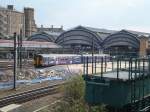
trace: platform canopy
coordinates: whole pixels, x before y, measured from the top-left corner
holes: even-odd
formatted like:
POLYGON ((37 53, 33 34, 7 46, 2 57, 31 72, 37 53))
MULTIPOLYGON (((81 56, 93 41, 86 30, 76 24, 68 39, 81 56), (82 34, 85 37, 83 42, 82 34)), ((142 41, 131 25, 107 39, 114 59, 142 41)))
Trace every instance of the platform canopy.
MULTIPOLYGON (((57 43, 49 42, 44 42, 30 41, 23 41, 22 43, 22 47, 25 48, 31 49, 32 48, 38 48, 36 49, 44 48, 53 49, 57 48, 61 48, 62 47, 56 44, 57 43)), ((14 41, 12 40, 8 40, 0 39, 0 48, 13 48, 14 46, 14 41)))

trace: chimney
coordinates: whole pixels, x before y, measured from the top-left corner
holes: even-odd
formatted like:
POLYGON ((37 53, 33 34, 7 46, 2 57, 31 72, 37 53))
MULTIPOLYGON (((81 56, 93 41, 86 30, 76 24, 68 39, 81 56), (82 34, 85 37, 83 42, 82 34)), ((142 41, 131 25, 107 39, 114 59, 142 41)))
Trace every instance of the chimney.
POLYGON ((41 27, 42 28, 44 28, 42 24, 41 27))
POLYGON ((53 25, 51 25, 51 30, 53 33, 53 25))
POLYGON ((63 25, 61 25, 61 30, 63 30, 63 25))
POLYGON ((14 6, 12 5, 7 5, 7 9, 9 10, 13 10, 14 8, 14 6))

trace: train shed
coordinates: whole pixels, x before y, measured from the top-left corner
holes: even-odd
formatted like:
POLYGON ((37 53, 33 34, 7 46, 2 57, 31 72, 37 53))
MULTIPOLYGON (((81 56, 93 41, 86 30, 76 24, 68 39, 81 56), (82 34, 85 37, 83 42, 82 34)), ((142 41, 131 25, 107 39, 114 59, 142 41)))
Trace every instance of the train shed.
POLYGON ((57 38, 61 33, 57 32, 44 31, 42 32, 36 33, 31 36, 26 40, 30 41, 34 41, 47 42, 55 42, 55 41, 57 38))
POLYGON ((93 51, 98 51, 103 49, 102 46, 103 39, 105 38, 113 32, 114 31, 102 29, 98 29, 94 28, 81 26, 78 26, 74 28, 63 33, 59 36, 58 37, 55 42, 65 48, 68 48, 73 49, 79 52, 86 51, 88 52, 92 50, 93 49, 95 50, 93 51))
POLYGON ((58 36, 54 43, 56 43, 64 48, 71 49, 78 53, 85 52, 92 52, 92 51, 96 53, 101 52, 99 51, 113 55, 129 55, 144 56, 148 54, 149 54, 150 50, 149 44, 150 42, 150 33, 140 32, 128 30, 115 31, 115 30, 100 29, 96 28, 82 26, 78 26, 74 28, 64 32, 58 36))

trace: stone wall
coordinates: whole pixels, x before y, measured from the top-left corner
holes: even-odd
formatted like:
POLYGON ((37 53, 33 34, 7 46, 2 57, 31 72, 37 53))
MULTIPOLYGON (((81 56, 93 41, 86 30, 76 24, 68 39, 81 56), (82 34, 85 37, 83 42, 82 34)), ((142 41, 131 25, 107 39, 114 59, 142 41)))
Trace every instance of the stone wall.
POLYGON ((148 38, 145 36, 141 36, 140 39, 140 45, 139 56, 143 57, 147 55, 148 43, 148 38))

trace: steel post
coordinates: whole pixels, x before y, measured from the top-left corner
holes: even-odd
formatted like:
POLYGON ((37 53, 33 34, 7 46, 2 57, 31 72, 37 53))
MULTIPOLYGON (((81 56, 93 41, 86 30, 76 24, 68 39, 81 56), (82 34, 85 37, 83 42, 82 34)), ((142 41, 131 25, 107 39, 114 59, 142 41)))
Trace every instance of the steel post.
POLYGON ((101 59, 101 79, 103 76, 103 56, 101 59))
POLYGON ((17 36, 15 32, 14 34, 14 82, 13 89, 16 89, 16 81, 17 67, 17 36))

